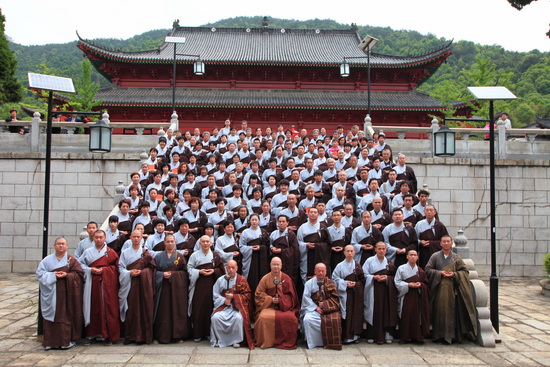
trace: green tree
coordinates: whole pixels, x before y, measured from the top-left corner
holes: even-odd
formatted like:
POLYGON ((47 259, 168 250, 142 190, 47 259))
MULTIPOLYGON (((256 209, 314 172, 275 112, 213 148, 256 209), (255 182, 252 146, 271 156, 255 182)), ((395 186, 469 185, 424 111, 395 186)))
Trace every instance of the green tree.
POLYGON ((80 76, 76 82, 76 88, 77 94, 71 95, 69 103, 76 111, 90 111, 95 107, 101 104, 102 101, 96 101, 95 98, 100 86, 100 84, 92 81, 92 63, 87 59, 83 59, 81 63, 82 71, 80 76))
POLYGON ((22 95, 21 85, 15 76, 17 68, 17 61, 13 52, 10 48, 5 35, 5 17, 0 11, 0 104, 20 102, 22 95))

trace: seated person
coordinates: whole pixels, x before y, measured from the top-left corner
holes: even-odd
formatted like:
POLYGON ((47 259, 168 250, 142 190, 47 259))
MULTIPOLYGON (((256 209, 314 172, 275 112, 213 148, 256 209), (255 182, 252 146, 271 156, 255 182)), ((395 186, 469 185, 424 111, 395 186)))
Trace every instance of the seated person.
POLYGON ((227 274, 223 277, 219 277, 214 285, 213 290, 214 311, 211 318, 211 323, 210 342, 213 347, 223 347, 232 346, 239 349, 241 342, 245 341, 247 345, 250 349, 254 349, 254 344, 250 320, 252 308, 252 298, 250 288, 245 278, 237 273, 238 266, 236 261, 228 260, 226 267, 227 274))
POLYGON ((281 272, 282 262, 280 258, 274 257, 270 262, 271 271, 262 278, 255 293, 256 315, 255 330, 256 342, 256 346, 263 348, 267 348, 274 347, 282 349, 296 349, 298 321, 297 315, 299 310, 299 302, 296 290, 294 284, 289 276, 281 272))
POLYGON ((321 345, 325 349, 329 349, 342 350, 342 345, 341 338, 342 334, 340 304, 338 292, 334 282, 327 277, 327 269, 324 263, 318 263, 315 267, 315 276, 306 282, 302 301, 301 314, 302 328, 309 350, 321 345))

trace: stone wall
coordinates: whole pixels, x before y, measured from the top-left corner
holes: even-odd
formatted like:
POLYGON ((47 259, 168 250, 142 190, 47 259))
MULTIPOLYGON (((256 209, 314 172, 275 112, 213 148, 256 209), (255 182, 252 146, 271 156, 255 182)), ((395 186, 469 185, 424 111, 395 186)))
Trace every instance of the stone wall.
MULTIPOLYGON (((550 212, 550 162, 546 160, 527 161, 497 160, 497 252, 498 274, 502 276, 542 275, 542 259, 549 250, 548 216, 550 212)), ((54 153, 52 159, 52 168, 49 240, 50 252, 55 237, 66 236, 73 250, 78 242, 78 237, 86 223, 91 220, 102 223, 113 207, 113 198, 119 179, 126 185, 129 181, 129 173, 138 169, 140 159, 136 153, 128 154, 54 153)), ((456 236, 458 230, 462 228, 467 239, 471 257, 481 275, 490 274, 490 263, 489 172, 488 159, 432 158, 409 157, 407 162, 415 170, 420 188, 425 183, 431 192, 431 201, 438 209, 440 218, 447 226, 451 235, 456 236)), ((44 178, 44 153, 0 153, 0 205, 0 272, 34 271, 41 257, 44 178)))
MULTIPOLYGON (((104 155, 88 153, 52 153, 51 172, 49 230, 49 251, 53 250, 53 241, 60 236, 66 237, 73 251, 79 241, 79 236, 87 222, 94 220, 101 224, 114 206, 113 198, 118 181, 129 182, 129 173, 139 168, 139 154, 108 154, 104 155)), ((42 254, 44 175, 44 153, 0 153, 0 250, 0 272, 27 272, 35 271, 42 254)))
MULTIPOLYGON (((550 213, 550 165, 548 160, 529 161, 525 160, 496 160, 496 206, 497 274, 503 276, 539 276, 543 274, 543 258, 550 249, 549 241, 550 235, 548 217, 550 213)), ((431 194, 431 200, 438 210, 440 219, 447 227, 453 238, 459 229, 463 229, 468 241, 471 258, 475 263, 479 273, 485 275, 490 274, 490 200, 488 159, 423 158, 408 160, 415 171, 420 185, 427 184, 431 194)))

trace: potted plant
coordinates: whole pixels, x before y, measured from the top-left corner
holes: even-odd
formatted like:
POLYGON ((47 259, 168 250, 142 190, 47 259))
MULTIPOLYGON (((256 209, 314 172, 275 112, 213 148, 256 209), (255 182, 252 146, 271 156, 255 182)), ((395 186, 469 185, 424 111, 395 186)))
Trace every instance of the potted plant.
POLYGON ((544 259, 544 268, 546 275, 546 277, 541 280, 540 284, 542 288, 542 294, 548 297, 550 297, 550 253, 547 253, 544 259))

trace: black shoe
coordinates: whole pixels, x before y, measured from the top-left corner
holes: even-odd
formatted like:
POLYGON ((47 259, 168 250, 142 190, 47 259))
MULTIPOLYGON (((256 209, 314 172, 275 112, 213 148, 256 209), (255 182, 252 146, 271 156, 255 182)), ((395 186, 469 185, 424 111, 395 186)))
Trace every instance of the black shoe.
POLYGON ((125 339, 123 343, 123 345, 128 345, 133 343, 131 340, 127 339, 125 339))
POLYGON ((103 342, 104 345, 107 346, 111 346, 113 343, 107 338, 105 338, 103 342))

